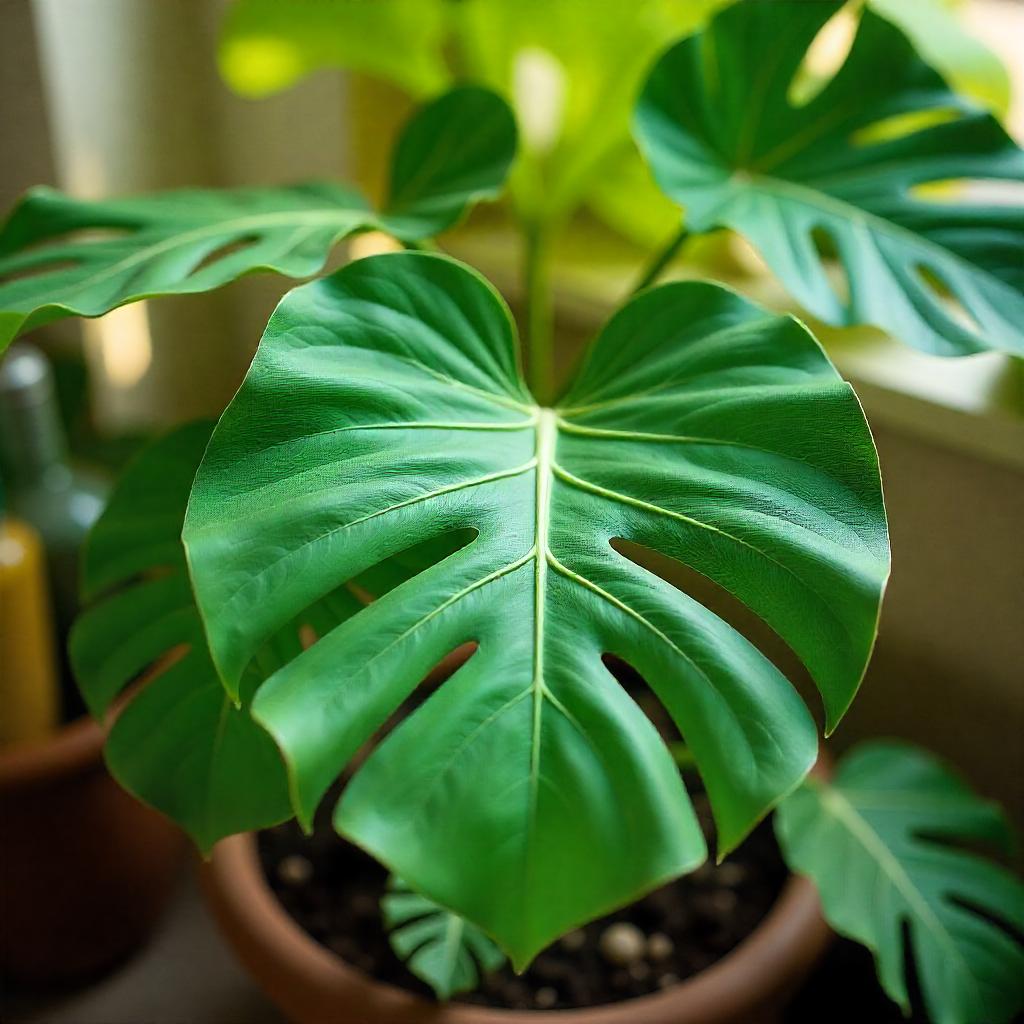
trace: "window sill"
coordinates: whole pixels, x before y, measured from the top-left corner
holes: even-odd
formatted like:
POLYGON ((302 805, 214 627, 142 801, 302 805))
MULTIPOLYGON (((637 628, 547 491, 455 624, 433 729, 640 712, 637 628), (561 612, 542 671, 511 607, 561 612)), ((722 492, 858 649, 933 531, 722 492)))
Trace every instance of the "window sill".
MULTIPOLYGON (((1024 470, 1024 362, 1000 353, 986 353, 958 359, 935 357, 916 351, 871 328, 836 329, 806 318, 844 377, 855 386, 871 421, 975 457, 1024 470)), ((626 296, 644 257, 599 227, 582 225, 570 232, 557 252, 555 282, 559 317, 586 333, 596 332, 626 296)), ((707 278, 723 283, 772 310, 801 314, 775 279, 756 265, 757 258, 740 244, 701 266, 679 262, 671 266, 664 280, 707 278)), ((517 240, 510 230, 491 227, 458 231, 446 240, 447 251, 479 268, 513 299, 518 293, 517 240)))

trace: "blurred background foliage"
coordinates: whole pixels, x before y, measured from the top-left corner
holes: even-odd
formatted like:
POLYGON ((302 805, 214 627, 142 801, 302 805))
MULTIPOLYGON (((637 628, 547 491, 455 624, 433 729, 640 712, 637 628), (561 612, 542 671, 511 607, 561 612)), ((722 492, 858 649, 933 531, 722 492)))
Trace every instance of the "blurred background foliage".
MULTIPOLYGON (((662 241, 678 217, 676 207, 657 190, 629 134, 630 115, 642 77, 656 55, 676 39, 700 27, 730 0, 640 0, 636 2, 559 0, 391 0, 387 4, 364 0, 236 0, 227 11, 219 54, 220 70, 226 82, 241 95, 257 99, 290 87, 307 75, 326 68, 347 69, 392 85, 413 100, 421 100, 461 80, 493 87, 514 106, 522 134, 521 152, 511 182, 516 214, 526 223, 562 224, 582 206, 625 237, 645 247, 662 241)), ((957 17, 958 0, 867 0, 877 11, 897 24, 954 84, 1000 116, 1006 116, 1010 98, 1009 76, 997 56, 965 32, 957 17)), ((823 36, 804 69, 809 78, 827 76, 848 46, 855 27, 855 2, 823 36)))

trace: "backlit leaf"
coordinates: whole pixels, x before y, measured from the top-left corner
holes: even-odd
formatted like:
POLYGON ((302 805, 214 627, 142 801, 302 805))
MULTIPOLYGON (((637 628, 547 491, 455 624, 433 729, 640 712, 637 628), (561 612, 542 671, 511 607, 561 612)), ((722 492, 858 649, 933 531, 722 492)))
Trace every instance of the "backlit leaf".
POLYGON ((813 98, 801 105, 790 100, 790 88, 816 35, 843 6, 839 1, 743 0, 719 14, 706 29, 671 48, 656 64, 641 95, 634 124, 638 140, 665 192, 685 207, 687 228, 700 233, 727 226, 747 236, 801 305, 828 324, 876 324, 908 344, 939 355, 962 355, 993 348, 1024 355, 1024 206, 981 203, 957 192, 926 198, 914 188, 948 180, 1003 179, 1024 182, 1024 155, 992 116, 955 92, 919 58, 900 30, 867 8, 845 63, 813 98), (827 256, 833 252, 846 273, 846 288, 829 279, 827 256))

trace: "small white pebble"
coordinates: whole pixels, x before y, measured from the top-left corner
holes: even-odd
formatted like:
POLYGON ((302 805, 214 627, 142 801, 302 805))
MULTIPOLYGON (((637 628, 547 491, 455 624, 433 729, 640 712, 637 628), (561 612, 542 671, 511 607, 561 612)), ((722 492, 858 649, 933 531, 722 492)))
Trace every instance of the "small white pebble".
POLYGON ((558 993, 554 988, 548 987, 538 989, 535 995, 535 1002, 538 1008, 547 1009, 554 1007, 558 1000, 558 993))
POLYGON ((647 956, 654 960, 663 960, 669 958, 674 951, 674 944, 668 936, 662 933, 654 933, 648 938, 647 945, 647 956))
POLYGON ((561 938, 560 943, 563 949, 569 952, 578 952, 583 948, 586 942, 586 933, 582 930, 578 929, 569 932, 561 938))
POLYGON ((296 854, 284 857, 278 864, 276 873, 281 882, 290 886, 299 886, 309 881, 313 873, 313 866, 306 857, 296 854))
POLYGON ((600 952, 609 963, 625 966, 642 959, 646 949, 646 938, 641 930, 634 925, 627 922, 618 922, 609 926, 602 932, 599 942, 600 952))
POLYGON ((712 892, 710 895, 711 902, 715 910, 723 914, 729 914, 734 910, 738 902, 738 898, 736 893, 727 889, 712 892))
POLYGON ((718 880, 724 885, 731 888, 741 884, 746 878, 748 873, 745 867, 736 863, 725 862, 718 867, 718 880))
POLYGON ((650 976, 651 968, 645 961, 641 960, 630 964, 628 971, 631 978, 636 981, 641 982, 645 981, 650 976))

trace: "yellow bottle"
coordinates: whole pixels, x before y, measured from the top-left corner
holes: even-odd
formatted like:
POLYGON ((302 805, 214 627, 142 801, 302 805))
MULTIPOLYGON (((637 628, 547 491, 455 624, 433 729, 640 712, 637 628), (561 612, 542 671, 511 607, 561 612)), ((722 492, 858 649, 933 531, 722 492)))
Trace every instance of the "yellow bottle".
POLYGON ((56 730, 59 724, 60 702, 56 671, 53 624, 43 548, 35 529, 23 522, 5 515, 0 492, 0 746, 42 739, 56 730))

